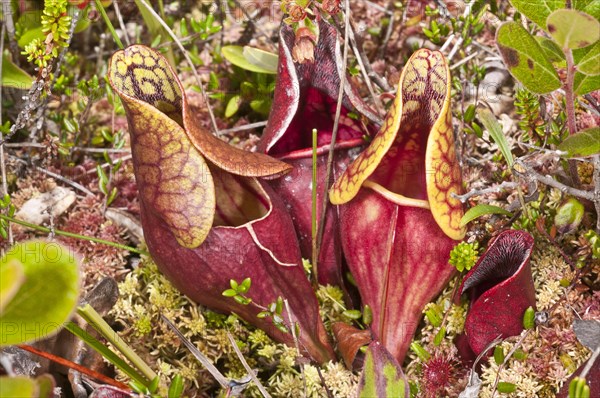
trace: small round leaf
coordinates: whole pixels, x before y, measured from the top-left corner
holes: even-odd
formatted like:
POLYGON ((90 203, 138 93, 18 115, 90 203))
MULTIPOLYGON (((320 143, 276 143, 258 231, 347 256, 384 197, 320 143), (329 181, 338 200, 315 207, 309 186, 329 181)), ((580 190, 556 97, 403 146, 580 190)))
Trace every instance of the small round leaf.
POLYGON ((539 94, 543 94, 548 93, 557 89, 561 86, 559 76, 540 45, 529 33, 529 32, 518 23, 514 22, 506 22, 497 31, 496 39, 497 45, 503 59, 511 74, 525 86, 529 90, 539 94))
POLYGON ((583 12, 570 9, 559 9, 549 15, 547 21, 547 30, 561 48, 577 49, 586 47, 593 44, 600 39, 600 22, 591 16, 583 12))
POLYGON ((19 262, 23 268, 25 280, 13 298, 5 308, 0 318, 0 327, 2 331, 0 346, 19 344, 40 339, 56 333, 70 317, 77 303, 80 288, 79 279, 78 259, 73 250, 57 243, 36 240, 15 245, 0 261, 0 267, 13 262, 19 262))
POLYGON ((0 315, 2 315, 3 310, 10 301, 15 295, 25 280, 25 275, 22 264, 17 261, 12 261, 4 263, 4 262, 0 264, 0 315))

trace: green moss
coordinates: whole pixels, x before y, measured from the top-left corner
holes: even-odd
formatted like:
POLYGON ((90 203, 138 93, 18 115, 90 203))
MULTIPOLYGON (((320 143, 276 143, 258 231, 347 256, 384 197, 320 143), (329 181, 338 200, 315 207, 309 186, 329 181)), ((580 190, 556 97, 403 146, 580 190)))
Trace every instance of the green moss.
POLYGON ((458 271, 461 272, 465 270, 470 270, 474 266, 477 261, 479 256, 478 251, 479 245, 477 241, 473 243, 462 242, 455 246, 450 253, 450 258, 449 263, 457 268, 458 271))
MULTIPOLYGON (((197 305, 175 289, 159 272, 155 264, 149 258, 144 258, 139 267, 130 273, 120 285, 120 298, 111 313, 117 322, 126 328, 120 334, 161 377, 161 389, 164 390, 173 376, 178 373, 184 378, 186 389, 183 396, 207 395, 216 397, 220 390, 219 385, 160 319, 161 313, 168 317, 197 348, 216 365, 222 374, 229 378, 236 379, 242 378, 246 372, 228 341, 227 331, 234 335, 245 358, 251 367, 258 370, 258 377, 273 396, 300 396, 304 394, 303 372, 298 364, 298 353, 296 349, 273 341, 266 333, 247 324, 235 316, 217 313, 197 305)), ((321 372, 335 397, 351 396, 358 381, 358 375, 346 370, 340 363, 331 363, 321 366, 321 372)), ((321 310, 328 322, 343 319, 343 293, 339 288, 324 286, 319 289, 321 310)), ((304 375, 309 397, 322 397, 324 393, 316 367, 305 364, 304 375)), ((260 393, 256 387, 250 385, 244 392, 244 396, 261 397, 260 393)))

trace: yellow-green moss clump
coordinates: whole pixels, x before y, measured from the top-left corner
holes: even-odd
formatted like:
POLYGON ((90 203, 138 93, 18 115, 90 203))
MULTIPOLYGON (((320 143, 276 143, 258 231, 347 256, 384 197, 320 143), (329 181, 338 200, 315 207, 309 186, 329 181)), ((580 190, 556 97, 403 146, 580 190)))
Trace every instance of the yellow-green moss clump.
MULTIPOLYGON (((239 379, 247 374, 230 344, 227 335, 227 330, 235 337, 244 356, 268 391, 275 397, 295 397, 302 396, 313 397, 326 396, 316 366, 305 364, 303 373, 297 362, 298 354, 296 349, 273 341, 264 332, 249 325, 235 316, 216 313, 199 306, 177 291, 158 271, 155 264, 146 257, 140 266, 130 273, 120 285, 120 298, 111 313, 117 323, 123 327, 122 336, 141 357, 160 375, 163 391, 171 378, 178 373, 186 379, 186 391, 184 395, 189 397, 216 396, 219 390, 218 384, 160 319, 160 313, 169 318, 187 338, 229 378, 239 379)), ((335 397, 348 397, 354 395, 358 380, 358 375, 346 370, 343 364, 329 362, 319 369, 329 389, 335 397)), ((324 318, 328 326, 332 321, 343 320, 343 295, 340 289, 322 286, 318 293, 324 318)), ((251 384, 243 395, 251 397, 261 397, 258 389, 251 384)))

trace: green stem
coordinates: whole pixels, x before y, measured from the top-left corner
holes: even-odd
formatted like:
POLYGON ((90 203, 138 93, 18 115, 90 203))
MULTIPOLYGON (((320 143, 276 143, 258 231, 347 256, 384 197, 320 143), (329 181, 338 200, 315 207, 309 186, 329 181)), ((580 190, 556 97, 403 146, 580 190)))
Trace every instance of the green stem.
POLYGON ((312 274, 313 283, 316 287, 318 284, 318 266, 317 264, 318 260, 317 237, 317 129, 313 129, 312 132, 312 262, 313 276, 312 274))
MULTIPOLYGON (((574 85, 574 78, 576 70, 571 49, 565 48, 564 52, 566 60, 567 76, 564 86, 565 96, 565 103, 567 118, 567 126, 569 131, 569 135, 574 135, 577 131, 576 125, 575 110, 574 85)), ((578 188, 581 186, 581 182, 578 173, 576 160, 571 159, 568 161, 570 174, 573 181, 574 186, 578 188)))
POLYGON ((77 308, 77 313, 83 318, 96 330, 119 350, 149 381, 153 380, 157 375, 127 344, 94 309, 91 305, 87 304, 77 308))
POLYGON ((120 49, 124 49, 124 46, 117 34, 102 4, 100 0, 95 0, 96 9, 101 13, 102 17, 110 32, 114 40, 120 49))
POLYGON ((0 218, 13 223, 32 229, 37 230, 41 232, 48 233, 52 233, 56 235, 69 237, 107 245, 139 254, 149 256, 148 252, 125 245, 93 237, 86 236, 62 230, 52 229, 23 221, 15 218, 0 214, 0 218))
POLYGON ((69 322, 65 324, 65 328, 74 335, 76 336, 101 355, 133 380, 144 385, 148 385, 149 381, 107 347, 73 322, 69 322))

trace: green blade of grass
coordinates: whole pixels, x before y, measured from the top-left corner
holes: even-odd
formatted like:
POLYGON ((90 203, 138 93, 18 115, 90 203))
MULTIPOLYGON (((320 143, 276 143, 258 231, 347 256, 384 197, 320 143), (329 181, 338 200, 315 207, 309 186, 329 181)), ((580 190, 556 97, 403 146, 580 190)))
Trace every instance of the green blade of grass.
POLYGON ((497 120, 490 110, 486 108, 480 108, 477 113, 480 120, 489 133, 494 142, 498 145, 500 151, 507 162, 510 168, 512 169, 514 161, 510 148, 505 136, 502 131, 502 127, 497 120))
POLYGON ((142 373, 147 380, 153 380, 157 375, 127 344, 96 311, 91 305, 86 304, 77 308, 77 313, 106 339, 111 343, 142 373))
POLYGON ((149 381, 107 347, 73 322, 69 322, 65 324, 65 328, 74 335, 81 339, 83 341, 89 346, 122 371, 133 380, 144 385, 148 385, 149 381))
POLYGON ((115 42, 119 47, 120 49, 124 49, 124 46, 117 34, 100 0, 95 0, 96 9, 101 13, 102 17, 110 32, 115 42))
POLYGON ((462 227, 474 220, 484 215, 491 214, 500 214, 510 216, 512 216, 512 213, 500 207, 491 205, 480 204, 472 208, 471 208, 465 213, 460 222, 460 226, 462 227))

